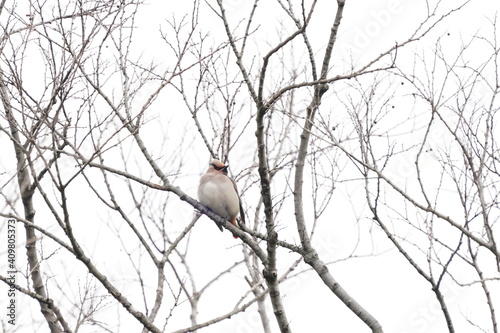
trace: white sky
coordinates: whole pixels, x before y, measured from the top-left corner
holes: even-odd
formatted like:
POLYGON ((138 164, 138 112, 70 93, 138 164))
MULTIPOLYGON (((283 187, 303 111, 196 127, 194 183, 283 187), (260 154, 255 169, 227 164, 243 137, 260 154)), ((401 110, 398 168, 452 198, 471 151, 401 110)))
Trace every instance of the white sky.
MULTIPOLYGON (((385 253, 391 246, 386 238, 377 233, 367 234, 369 221, 362 220, 363 237, 374 237, 373 244, 365 243, 358 249, 360 254, 370 253, 372 244, 383 256, 355 259, 329 266, 333 275, 349 293, 377 318, 387 333, 440 333, 444 331, 444 319, 437 308, 429 285, 421 280, 395 250, 385 253)), ((425 9, 420 1, 348 1, 333 63, 332 75, 344 73, 346 63, 339 60, 352 56, 354 64, 362 64, 393 44, 404 39, 421 20, 425 9)), ((368 332, 367 327, 330 293, 315 274, 305 273, 284 283, 282 289, 286 310, 293 332, 368 332)), ((82 180, 81 185, 74 184, 73 190, 83 199, 72 203, 77 214, 75 230, 89 253, 95 256, 97 264, 112 276, 121 280, 117 284, 132 301, 141 299, 138 294, 127 288, 135 277, 134 269, 116 260, 111 248, 120 249, 120 244, 115 235, 102 221, 113 221, 104 210, 94 209, 100 205, 93 199, 87 185, 82 180)), ((240 258, 240 250, 228 232, 220 233, 208 218, 203 217, 192 232, 191 241, 193 246, 188 257, 199 288, 217 272, 240 258)), ((136 23, 138 39, 144 41, 136 51, 142 53, 145 61, 151 59, 168 64, 170 59, 163 59, 158 42, 159 25, 172 16, 179 18, 189 5, 187 1, 166 2, 150 1, 149 5, 141 7, 136 23)), ((356 219, 351 207, 334 203, 329 214, 336 217, 333 225, 322 225, 315 239, 319 255, 326 262, 343 258, 349 255, 358 236, 358 229, 351 223, 344 229, 341 236, 335 233, 343 219, 356 219)), ((479 30, 488 29, 485 15, 491 17, 500 7, 499 1, 476 1, 438 27, 430 37, 420 44, 420 48, 433 45, 436 37, 447 31, 453 44, 479 30)), ((215 289, 203 296, 200 302, 199 323, 231 310, 247 286, 243 278, 245 271, 238 267, 215 289)), ((184 126, 170 126, 168 135, 172 149, 176 148, 177 143, 186 149, 193 149, 193 156, 175 183, 194 198, 199 177, 206 167, 207 153, 200 149, 200 141, 183 142, 184 126)), ((444 283, 445 293, 458 324, 455 328, 461 333, 469 333, 471 328, 458 318, 460 314, 469 315, 479 322, 488 322, 486 311, 478 312, 477 307, 484 306, 484 300, 471 291, 475 288, 460 289, 450 283, 444 283)), ((260 332, 260 322, 254 306, 245 312, 200 332, 260 332)), ((260 26, 255 35, 261 37, 256 46, 263 54, 268 48, 265 42, 273 42, 276 20, 273 2, 261 1, 260 26)), ((327 0, 318 4, 317 16, 310 28, 313 45, 320 46, 325 40, 322 30, 328 30, 334 10, 327 0)), ((65 256, 70 263, 74 259, 59 252, 60 267, 52 263, 53 275, 70 274, 68 285, 73 284, 76 277, 81 285, 84 275, 82 267, 65 267, 65 256)), ((214 40, 221 41, 225 38, 222 26, 215 15, 204 12, 200 22, 214 40)), ((229 15, 233 23, 245 18, 251 3, 244 0, 227 0, 229 15)), ((181 224, 187 224, 192 215, 192 209, 187 204, 181 203, 167 211, 167 220, 182 219, 181 224)), ((189 318, 182 312, 188 307, 186 302, 176 311, 167 332, 189 326, 189 318)), ((283 235, 289 242, 298 242, 291 230, 294 226, 287 226, 289 216, 278 216, 283 235)), ((160 113, 159 119, 183 124, 185 113, 160 113)), ((153 143, 159 136, 155 129, 161 128, 161 124, 152 122, 143 137, 153 143)), ((122 332, 129 332, 129 327, 140 330, 128 314, 121 312, 122 332)), ((169 96, 159 100, 168 105, 167 112, 183 107, 178 99, 169 96)), ((339 201, 348 199, 347 195, 361 195, 362 190, 345 188, 337 194, 339 201)), ((232 172, 237 173, 247 166, 244 159, 230 162, 232 172)), ((30 303, 29 311, 38 316, 38 306, 18 296, 19 304, 23 307, 30 303)), ((280 250, 279 256, 286 259, 280 264, 283 270, 292 260, 287 251, 280 250)), ((278 331, 272 313, 271 304, 266 303, 274 333, 278 331)), ((116 317, 115 309, 99 315, 100 320, 105 321, 107 315, 116 317)), ((37 218, 51 215, 42 208, 37 208, 37 218)), ((26 310, 22 310, 21 323, 31 319, 26 310)), ((124 228, 120 232, 126 243, 128 230, 124 228)), ((24 248, 19 248, 19 260, 23 262, 24 248)), ((154 146, 153 152, 169 150, 154 146)), ((0 295, 6 294, 3 283, 0 287, 0 295)), ((48 329, 43 322, 39 332, 44 332, 48 329)), ((20 329, 15 332, 30 332, 30 328, 20 329)), ((7 158, 13 154, 9 145, 7 158)), ((140 172, 140 166, 129 165, 140 172)), ((157 158, 170 158, 159 153, 157 158)), ((0 163, 4 166, 9 163, 4 160, 0 163)), ((254 140, 251 134, 246 140, 254 140)), ((239 149, 244 149, 244 140, 239 149)), ((149 292, 154 292, 152 283, 149 292)))

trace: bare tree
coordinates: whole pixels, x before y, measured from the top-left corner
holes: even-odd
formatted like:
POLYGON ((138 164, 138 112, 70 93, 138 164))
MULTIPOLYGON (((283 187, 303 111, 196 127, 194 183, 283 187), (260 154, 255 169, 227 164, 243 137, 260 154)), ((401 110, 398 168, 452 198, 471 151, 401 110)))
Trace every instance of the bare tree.
MULTIPOLYGON (((33 0, 23 4, 1 2, 0 13, 2 31, 0 73, 2 169, 0 193, 5 200, 0 215, 24 226, 25 257, 18 250, 16 282, 0 271, 0 280, 18 292, 17 323, 14 329, 4 320, 4 331, 42 330, 51 332, 130 331, 154 332, 235 331, 291 332, 306 327, 317 329, 342 328, 344 314, 357 317, 349 320, 350 331, 383 332, 401 306, 387 275, 408 274, 415 280, 403 282, 407 290, 427 285, 439 306, 439 331, 458 332, 467 322, 467 330, 498 332, 496 313, 500 259, 497 246, 498 192, 498 43, 496 18, 491 18, 487 30, 466 38, 443 32, 443 27, 474 1, 451 4, 440 1, 418 5, 424 14, 418 23, 371 52, 356 58, 343 31, 357 10, 349 1, 325 2, 316 1, 230 2, 221 0, 183 4, 166 14, 139 1, 74 2, 33 0), (248 224, 235 227, 200 204, 192 195, 210 157, 230 162, 232 175, 239 184, 248 224), (447 295, 449 285, 473 292, 477 310, 463 315, 447 295), (295 311, 293 282, 304 278, 311 282, 315 294, 302 296, 300 314, 295 311), (386 281, 388 303, 381 301, 378 290, 362 293, 375 275, 386 281), (383 266, 369 273, 352 273, 341 265, 379 265, 383 266), (214 228, 204 215, 240 238, 236 241, 214 228), (393 268, 389 260, 395 251, 407 266, 393 268), (241 325, 250 312, 259 320, 249 328, 241 325), (335 236, 343 245, 334 248, 323 241, 335 236), (327 299, 328 316, 319 297, 327 299), (489 321, 477 319, 486 312, 489 321), (31 312, 34 302, 41 308, 31 312), (265 12, 275 13, 272 21, 265 12)), ((368 35, 388 21, 396 5, 391 3, 387 9, 371 12, 376 24, 359 31, 368 35)), ((420 330, 426 323, 397 330, 420 330)))

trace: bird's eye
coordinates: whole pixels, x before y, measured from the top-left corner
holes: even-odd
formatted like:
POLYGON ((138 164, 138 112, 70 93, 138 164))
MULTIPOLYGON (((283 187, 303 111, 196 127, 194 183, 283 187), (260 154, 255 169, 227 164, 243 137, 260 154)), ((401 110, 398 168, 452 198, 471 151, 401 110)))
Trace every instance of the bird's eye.
POLYGON ((222 170, 225 166, 219 166, 213 163, 209 164, 214 167, 214 169, 218 170, 222 170))

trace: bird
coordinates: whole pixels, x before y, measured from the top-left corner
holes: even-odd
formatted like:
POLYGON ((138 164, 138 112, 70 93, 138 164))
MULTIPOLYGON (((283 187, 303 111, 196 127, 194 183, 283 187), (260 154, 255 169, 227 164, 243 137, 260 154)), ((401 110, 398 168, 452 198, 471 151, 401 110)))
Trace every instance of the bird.
MULTIPOLYGON (((228 166, 216 159, 210 161, 209 166, 206 172, 200 179, 198 190, 198 198, 201 203, 215 213, 226 219, 237 228, 236 217, 240 214, 242 224, 245 224, 245 216, 235 181, 228 176, 228 166)), ((218 225, 219 229, 223 231, 222 226, 218 225)), ((233 238, 238 238, 234 233, 233 238)))

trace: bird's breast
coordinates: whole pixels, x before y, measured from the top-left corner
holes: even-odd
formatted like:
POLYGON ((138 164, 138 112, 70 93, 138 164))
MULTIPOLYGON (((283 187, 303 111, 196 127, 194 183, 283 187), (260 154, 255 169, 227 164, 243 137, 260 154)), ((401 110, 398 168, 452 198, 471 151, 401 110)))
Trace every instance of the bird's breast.
POLYGON ((239 199, 237 194, 231 181, 226 177, 225 179, 215 180, 212 179, 208 180, 201 180, 198 192, 198 197, 200 202, 218 214, 228 218, 237 216, 239 211, 239 199))

